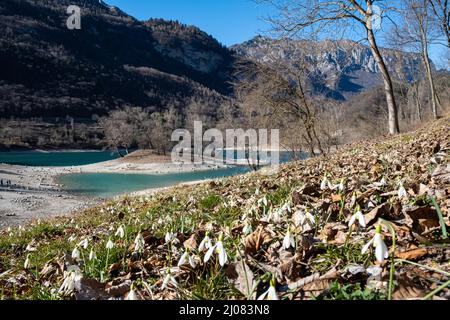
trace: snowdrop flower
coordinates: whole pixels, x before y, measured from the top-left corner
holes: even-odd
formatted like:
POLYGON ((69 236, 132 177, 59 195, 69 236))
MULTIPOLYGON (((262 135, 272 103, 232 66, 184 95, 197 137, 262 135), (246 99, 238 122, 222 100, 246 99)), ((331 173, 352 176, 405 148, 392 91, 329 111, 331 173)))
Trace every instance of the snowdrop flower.
POLYGON ((387 186, 387 182, 385 178, 383 177, 381 181, 379 182, 374 183, 374 186, 379 187, 383 187, 387 186))
POLYGON ((30 259, 30 255, 28 254, 24 263, 24 269, 29 269, 31 265, 30 259))
POLYGON ((310 227, 314 227, 315 225, 315 217, 308 211, 310 210, 306 210, 305 214, 301 211, 297 211, 294 216, 294 222, 296 226, 299 226, 304 227, 307 223, 310 227))
POLYGON ((80 258, 80 253, 77 247, 76 246, 73 250, 71 255, 72 259, 76 259, 76 260, 80 258))
POLYGON ((398 197, 400 199, 409 197, 408 196, 407 192, 406 190, 403 185, 404 184, 400 182, 399 184, 398 197))
POLYGON ((270 282, 270 286, 268 290, 261 295, 258 299, 259 300, 279 300, 278 294, 277 294, 275 285, 275 281, 274 276, 270 282))
POLYGON ((359 224, 362 228, 364 228, 366 227, 366 223, 365 218, 360 209, 350 218, 349 223, 349 228, 351 228, 355 223, 357 219, 359 224))
POLYGON ((144 250, 145 246, 145 241, 141 233, 139 233, 134 241, 135 248, 135 252, 140 252, 144 250))
POLYGON ((68 267, 68 271, 64 272, 64 280, 58 292, 61 293, 65 294, 69 294, 73 292, 75 290, 80 290, 81 288, 81 284, 80 282, 82 278, 82 276, 81 272, 79 268, 75 266, 68 267))
POLYGON ((258 206, 263 207, 261 206, 266 206, 267 208, 268 202, 267 198, 265 195, 264 197, 258 200, 258 206))
POLYGON ((123 227, 124 226, 119 226, 119 227, 116 232, 115 235, 115 236, 121 238, 122 240, 125 236, 125 231, 123 227))
POLYGON ((224 235, 220 234, 219 239, 214 246, 210 247, 205 255, 204 259, 204 263, 208 262, 214 252, 218 254, 219 260, 219 264, 223 267, 226 263, 228 258, 222 242, 223 236, 224 235))
POLYGON ((321 183, 320 189, 324 191, 328 189, 329 185, 329 182, 326 176, 325 175, 321 183))
POLYGON ((38 250, 30 244, 28 244, 26 248, 26 251, 30 252, 34 252, 38 250))
POLYGON ((381 234, 382 230, 381 226, 377 226, 375 233, 375 235, 362 249, 361 253, 364 254, 368 251, 372 245, 375 249, 375 254, 377 261, 381 263, 385 261, 385 259, 389 259, 389 254, 388 249, 386 245, 383 240, 383 238, 381 234))
POLYGON ((295 239, 291 232, 289 227, 288 226, 287 232, 284 238, 283 243, 283 247, 286 251, 287 250, 292 246, 295 250, 295 239))
POLYGON ((291 207, 289 203, 285 203, 281 209, 281 211, 285 211, 289 213, 293 212, 292 211, 291 207))
POLYGON ((132 285, 131 289, 127 295, 125 299, 125 300, 130 301, 134 301, 139 300, 138 296, 137 295, 135 289, 134 291, 134 286, 132 285))
POLYGON ((86 250, 88 247, 88 242, 87 238, 83 240, 77 245, 79 246, 86 250))
POLYGON ((189 263, 190 266, 195 269, 197 265, 197 262, 195 261, 195 257, 191 255, 190 254, 188 250, 186 250, 181 257, 179 261, 177 266, 180 267, 188 263, 189 263))
POLYGON ((170 268, 169 270, 168 268, 167 273, 163 281, 161 288, 163 290, 167 288, 169 284, 172 284, 175 288, 179 285, 178 284, 175 278, 172 276, 170 268))
POLYGON ((210 238, 209 236, 209 232, 206 232, 206 234, 204 238, 199 245, 198 250, 198 251, 202 252, 203 251, 211 248, 212 247, 212 243, 210 238))
POLYGON ((344 192, 345 188, 344 183, 344 179, 342 179, 341 182, 333 187, 333 190, 336 190, 340 192, 344 192))
POLYGON ((89 260, 91 261, 97 258, 97 257, 94 251, 93 250, 92 248, 89 254, 89 260))
POLYGON ((110 250, 114 248, 114 243, 110 240, 112 239, 109 239, 106 245, 106 249, 110 250))
POLYGON ((267 219, 268 222, 272 221, 276 223, 280 222, 281 218, 282 211, 280 210, 270 210, 267 219))
POLYGON ((176 235, 176 233, 167 232, 165 236, 165 243, 167 244, 173 242, 174 242, 176 235))

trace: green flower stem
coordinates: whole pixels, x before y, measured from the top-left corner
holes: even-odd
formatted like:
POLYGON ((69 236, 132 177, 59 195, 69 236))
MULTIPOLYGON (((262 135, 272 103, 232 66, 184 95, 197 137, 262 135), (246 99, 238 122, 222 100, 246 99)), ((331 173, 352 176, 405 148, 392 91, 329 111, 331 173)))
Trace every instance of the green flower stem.
POLYGON ((411 264, 412 265, 426 269, 430 271, 433 271, 449 277, 450 277, 450 273, 447 272, 442 270, 431 267, 413 262, 406 260, 400 259, 396 259, 396 262, 411 264))
POLYGON ((439 293, 441 291, 448 287, 450 287, 450 280, 448 281, 433 291, 423 298, 423 300, 428 300, 432 299, 432 297, 439 293))

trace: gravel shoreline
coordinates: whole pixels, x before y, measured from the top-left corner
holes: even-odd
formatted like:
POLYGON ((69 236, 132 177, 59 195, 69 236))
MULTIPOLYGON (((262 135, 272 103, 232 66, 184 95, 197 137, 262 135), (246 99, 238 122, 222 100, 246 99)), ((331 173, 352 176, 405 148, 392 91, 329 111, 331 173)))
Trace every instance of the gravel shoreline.
MULTIPOLYGON (((75 173, 109 173, 132 174, 161 174, 191 172, 219 169, 225 167, 221 165, 196 165, 171 163, 169 157, 151 156, 139 154, 130 157, 82 166, 74 167, 32 167, 0 164, 0 178, 3 182, 3 186, 0 186, 0 228, 24 224, 33 220, 65 215, 69 215, 81 209, 90 207, 104 201, 98 198, 75 195, 64 191, 62 185, 57 184, 56 178, 61 175, 75 173), (11 186, 6 186, 7 180, 11 180, 11 186)), ((160 189, 141 190, 140 194, 151 194, 160 189)))

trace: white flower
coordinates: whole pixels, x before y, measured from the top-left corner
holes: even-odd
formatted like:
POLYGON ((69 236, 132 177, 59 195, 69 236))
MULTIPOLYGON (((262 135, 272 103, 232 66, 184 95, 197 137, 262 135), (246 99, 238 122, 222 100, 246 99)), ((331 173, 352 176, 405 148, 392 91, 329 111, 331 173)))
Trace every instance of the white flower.
POLYGON ((381 181, 379 182, 374 183, 374 186, 379 187, 383 187, 387 186, 387 182, 385 178, 383 177, 381 181))
POLYGON ((329 185, 329 182, 326 176, 324 176, 324 178, 321 183, 321 187, 320 185, 321 190, 327 190, 329 185))
POLYGON ((167 232, 165 236, 165 243, 167 244, 175 241, 176 237, 176 233, 167 232))
POLYGON ((161 288, 163 290, 170 284, 172 284, 175 288, 179 285, 178 284, 175 278, 172 276, 170 268, 169 270, 168 268, 167 273, 163 281, 161 288))
POLYGON ((71 255, 72 259, 79 259, 80 257, 80 253, 77 247, 76 246, 73 250, 71 255))
POLYGON ((125 231, 123 227, 124 226, 119 226, 119 227, 116 232, 115 235, 115 236, 123 239, 125 235, 125 231))
POLYGON ((290 205, 289 203, 285 203, 281 209, 283 211, 287 211, 285 212, 291 213, 292 210, 290 205))
POLYGON ((114 243, 110 240, 112 239, 109 239, 106 245, 106 249, 110 250, 114 248, 114 243))
POLYGON ((197 262, 195 261, 195 257, 189 254, 190 253, 186 250, 181 257, 179 261, 177 266, 180 267, 188 263, 189 263, 191 267, 195 269, 197 265, 197 262))
POLYGON ((92 248, 89 254, 89 260, 91 261, 97 258, 97 257, 94 251, 93 250, 92 248))
POLYGON ((24 263, 24 269, 29 269, 31 265, 30 259, 30 255, 28 254, 24 263))
POLYGON ((75 241, 77 237, 75 235, 71 235, 68 240, 70 242, 74 242, 75 241))
POLYGON ((377 226, 376 230, 375 235, 362 249, 361 253, 364 254, 368 251, 372 245, 375 249, 375 254, 377 261, 381 263, 385 261, 385 259, 389 259, 389 252, 387 247, 383 240, 383 238, 381 234, 381 226, 377 226))
POLYGON ((264 197, 258 200, 258 206, 262 207, 263 206, 267 207, 268 205, 268 201, 265 195, 264 197))
POLYGON ((212 247, 212 243, 210 238, 208 232, 207 232, 204 238, 199 245, 198 250, 198 251, 202 252, 202 251, 210 249, 212 247))
POLYGON ((333 187, 333 190, 336 190, 340 192, 344 192, 345 188, 344 183, 344 179, 342 179, 341 182, 333 187))
POLYGON ((297 211, 294 215, 294 222, 296 226, 299 226, 304 227, 307 223, 310 227, 314 227, 315 225, 315 218, 307 209, 305 213, 304 213, 301 211, 297 211))
POLYGON ((277 210, 270 210, 269 214, 267 218, 268 223, 269 222, 272 221, 276 223, 280 222, 281 218, 282 211, 279 209, 275 209, 277 210))
POLYGON ((30 244, 28 244, 26 248, 26 251, 30 252, 34 252, 38 250, 30 244))
POLYGON ((408 198, 408 196, 407 192, 402 183, 400 183, 399 186, 400 186, 398 192, 398 198, 400 199, 404 198, 408 198))
POLYGON ((141 233, 139 233, 134 241, 135 248, 135 252, 140 252, 144 250, 145 246, 145 241, 141 233))
POLYGON ((88 242, 87 238, 83 240, 77 245, 79 246, 86 250, 88 247, 88 242))
POLYGON ((283 248, 287 250, 292 246, 294 249, 295 247, 295 239, 290 230, 290 228, 289 227, 283 241, 283 248))
POLYGON ((205 255, 204 260, 205 264, 209 260, 214 252, 218 254, 219 259, 219 263, 222 267, 226 264, 228 257, 223 245, 222 239, 223 235, 220 235, 218 240, 214 246, 210 247, 205 255))
POLYGON ((269 289, 260 296, 259 295, 258 300, 279 300, 278 293, 277 295, 275 284, 275 280, 274 277, 271 281, 269 289))
POLYGON ((82 278, 82 276, 81 272, 79 268, 75 266, 72 266, 68 268, 68 269, 64 274, 64 280, 58 292, 64 294, 69 294, 73 292, 75 290, 80 290, 81 286, 80 282, 82 278))
POLYGON ((127 295, 125 299, 125 300, 132 301, 140 300, 137 295, 136 292, 133 287, 132 287, 128 294, 127 295))
POLYGON ((366 223, 365 218, 361 211, 359 210, 350 218, 349 223, 349 228, 351 228, 355 223, 357 219, 359 224, 359 225, 364 228, 366 227, 366 223))

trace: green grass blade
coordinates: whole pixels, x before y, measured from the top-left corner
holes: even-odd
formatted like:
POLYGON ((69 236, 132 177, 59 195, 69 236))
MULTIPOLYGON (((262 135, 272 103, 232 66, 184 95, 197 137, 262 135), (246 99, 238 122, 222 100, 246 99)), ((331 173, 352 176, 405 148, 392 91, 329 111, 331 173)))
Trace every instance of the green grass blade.
POLYGON ((435 206, 439 219, 442 230, 443 239, 448 239, 448 235, 445 222, 443 216, 442 212, 434 197, 431 198, 431 199, 434 206, 435 206))

